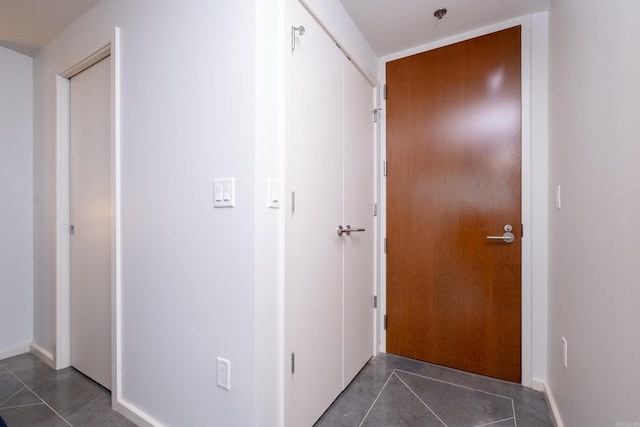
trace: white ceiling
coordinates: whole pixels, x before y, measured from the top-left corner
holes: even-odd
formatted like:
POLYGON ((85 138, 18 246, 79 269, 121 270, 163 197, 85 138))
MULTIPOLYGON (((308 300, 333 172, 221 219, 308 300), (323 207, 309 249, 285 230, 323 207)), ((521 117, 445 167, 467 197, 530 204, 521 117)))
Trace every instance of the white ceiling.
POLYGON ((524 15, 547 10, 551 0, 340 0, 378 56, 384 56, 433 41, 524 15), (438 8, 446 8, 448 12, 441 21, 432 15, 438 8))
POLYGON ((0 46, 31 56, 35 55, 38 51, 61 32, 66 27, 97 4, 101 0, 0 0, 0 46))
MULTIPOLYGON (((380 57, 412 47, 526 14, 547 10, 550 0, 340 0, 374 50, 380 57), (447 8, 448 14, 441 20, 435 18, 432 12, 441 7, 447 8)), ((27 55, 32 56, 76 19, 97 4, 101 0, 0 0, 0 45, 27 55)))

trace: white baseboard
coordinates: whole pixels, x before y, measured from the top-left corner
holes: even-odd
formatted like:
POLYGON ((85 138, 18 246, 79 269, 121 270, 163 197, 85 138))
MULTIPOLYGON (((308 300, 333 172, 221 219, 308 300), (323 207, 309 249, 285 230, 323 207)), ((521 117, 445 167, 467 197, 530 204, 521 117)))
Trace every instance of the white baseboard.
POLYGON ((544 392, 545 388, 545 381, 542 379, 536 378, 532 378, 531 384, 531 388, 537 391, 544 392))
POLYGON ((113 409, 119 412, 128 419, 140 427, 166 427, 149 415, 132 404, 121 398, 115 400, 113 407, 113 409))
POLYGON ((551 389, 548 383, 544 383, 544 391, 547 401, 552 412, 553 417, 556 427, 564 427, 558 408, 551 389))
POLYGON ((34 341, 30 346, 30 350, 33 354, 44 362, 48 364, 52 369, 56 369, 55 366, 55 362, 53 354, 36 343, 34 341))
POLYGON ((13 348, 0 351, 0 360, 1 360, 29 352, 29 343, 13 348))

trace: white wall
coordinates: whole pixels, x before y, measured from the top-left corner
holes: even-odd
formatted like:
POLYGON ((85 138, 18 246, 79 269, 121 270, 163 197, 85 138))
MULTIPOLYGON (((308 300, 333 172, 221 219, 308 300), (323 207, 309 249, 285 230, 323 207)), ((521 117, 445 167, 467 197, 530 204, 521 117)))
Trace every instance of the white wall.
POLYGON ((248 426, 256 424, 256 338, 255 263, 256 183, 255 168, 255 5, 253 0, 235 0, 230 2, 151 0, 115 0, 102 2, 61 34, 35 57, 34 69, 35 111, 34 159, 35 165, 35 320, 34 331, 36 344, 55 354, 54 308, 55 282, 55 75, 70 67, 110 40, 116 24, 121 28, 122 262, 122 396, 125 402, 159 424, 171 426, 248 426), (214 177, 236 177, 236 207, 232 209, 212 209, 214 177), (215 359, 218 355, 231 360, 231 392, 215 387, 215 359))
POLYGON ((556 0, 551 3, 550 16, 550 235, 549 308, 549 385, 563 423, 567 426, 598 426, 635 425, 640 422, 640 336, 637 329, 640 324, 640 228, 638 224, 640 209, 640 168, 638 164, 640 157, 640 51, 637 44, 640 39, 640 2, 624 0, 556 0), (561 362, 561 336, 568 340, 568 365, 565 369, 561 362), (560 210, 555 209, 554 186, 561 184, 562 206, 560 210))
POLYGON ((284 289, 283 268, 283 224, 284 200, 281 200, 281 209, 267 208, 269 178, 280 179, 281 190, 284 186, 283 161, 282 156, 284 140, 284 55, 289 52, 288 32, 284 24, 284 0, 270 1, 256 1, 256 67, 255 196, 255 339, 256 365, 255 369, 256 397, 256 426, 270 427, 283 425, 284 390, 282 381, 284 377, 283 328, 284 317, 283 312, 284 289))
POLYGON ((32 78, 33 62, 31 58, 4 48, 0 46, 0 194, 2 199, 0 206, 0 223, 2 227, 0 234, 0 326, 0 359, 27 350, 33 336, 33 253, 32 234, 33 226, 32 109, 33 105, 32 78))

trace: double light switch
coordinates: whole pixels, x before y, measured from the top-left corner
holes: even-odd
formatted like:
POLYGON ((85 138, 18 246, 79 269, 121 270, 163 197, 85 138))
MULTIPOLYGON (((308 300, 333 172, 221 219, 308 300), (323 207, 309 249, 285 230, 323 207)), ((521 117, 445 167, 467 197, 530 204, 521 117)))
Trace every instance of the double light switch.
POLYGON ((214 208, 229 208, 235 206, 235 178, 223 178, 219 179, 214 179, 214 208))

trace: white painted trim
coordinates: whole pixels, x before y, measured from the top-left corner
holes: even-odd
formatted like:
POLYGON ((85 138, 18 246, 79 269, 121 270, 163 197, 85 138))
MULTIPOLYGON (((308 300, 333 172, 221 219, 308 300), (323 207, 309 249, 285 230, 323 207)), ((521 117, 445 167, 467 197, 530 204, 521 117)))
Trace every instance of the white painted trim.
POLYGON ((522 98, 522 135, 521 139, 522 145, 521 191, 522 205, 521 219, 525 232, 522 238, 521 257, 521 335, 521 381, 524 386, 531 387, 532 381, 532 332, 533 328, 532 319, 532 267, 533 263, 532 242, 532 159, 531 143, 532 137, 531 109, 532 104, 531 93, 531 19, 529 15, 521 18, 521 56, 522 78, 521 82, 522 98))
POLYGON ((57 222, 56 237, 56 348, 53 368, 60 369, 70 366, 70 238, 69 230, 70 220, 69 140, 70 136, 70 86, 69 79, 86 68, 111 55, 111 168, 111 175, 113 220, 111 230, 112 237, 111 258, 111 312, 112 382, 112 407, 121 397, 121 302, 121 220, 120 121, 120 29, 115 27, 110 40, 105 44, 66 69, 56 76, 56 125, 56 218, 57 222))
MULTIPOLYGON (((522 247, 522 384, 529 387, 533 384, 531 378, 532 366, 532 324, 531 311, 532 297, 531 274, 533 261, 530 241, 527 237, 526 231, 531 229, 532 196, 531 191, 531 95, 530 91, 531 81, 531 38, 530 34, 531 24, 531 17, 527 15, 430 43, 405 50, 380 58, 379 65, 379 78, 381 83, 386 83, 386 63, 391 61, 488 34, 519 25, 522 29, 522 204, 522 220, 525 232, 522 247)), ((383 171, 383 163, 386 159, 386 115, 381 113, 380 132, 379 190, 380 210, 380 238, 379 242, 380 252, 379 276, 380 286, 379 305, 380 309, 378 317, 380 343, 379 350, 386 353, 386 333, 383 329, 383 320, 386 313, 386 257, 384 253, 384 239, 386 235, 386 183, 383 171)), ((386 109, 386 101, 380 92, 381 107, 386 109)))
POLYGON ((113 38, 111 42, 111 100, 112 104, 111 127, 111 167, 112 175, 111 190, 113 219, 112 224, 111 255, 112 267, 111 299, 112 343, 112 407, 122 398, 122 310, 122 273, 121 268, 122 264, 121 199, 121 76, 121 45, 120 28, 116 26, 113 33, 113 38))
POLYGON ((553 394, 550 386, 548 383, 544 383, 544 392, 553 417, 554 422, 556 427, 564 427, 564 424, 560 415, 559 409, 553 394))
POLYGON ((531 388, 537 391, 544 392, 545 388, 545 383, 544 379, 536 378, 532 378, 531 384, 531 388))
POLYGON ((120 413, 139 427, 165 427, 165 424, 158 421, 146 413, 124 399, 120 399, 113 404, 113 409, 120 413))
POLYGON ((30 343, 30 350, 32 354, 33 354, 48 365, 53 369, 56 369, 54 355, 50 352, 39 345, 35 343, 30 343))
POLYGON ((68 78, 58 75, 56 79, 56 96, 57 100, 56 117, 56 217, 57 224, 56 231, 56 315, 55 320, 56 324, 55 369, 62 369, 70 366, 70 223, 70 163, 69 159, 70 119, 70 83, 68 78))
POLYGON ((6 359, 12 357, 22 354, 27 353, 30 351, 30 344, 28 343, 20 346, 0 351, 0 360, 6 359))

